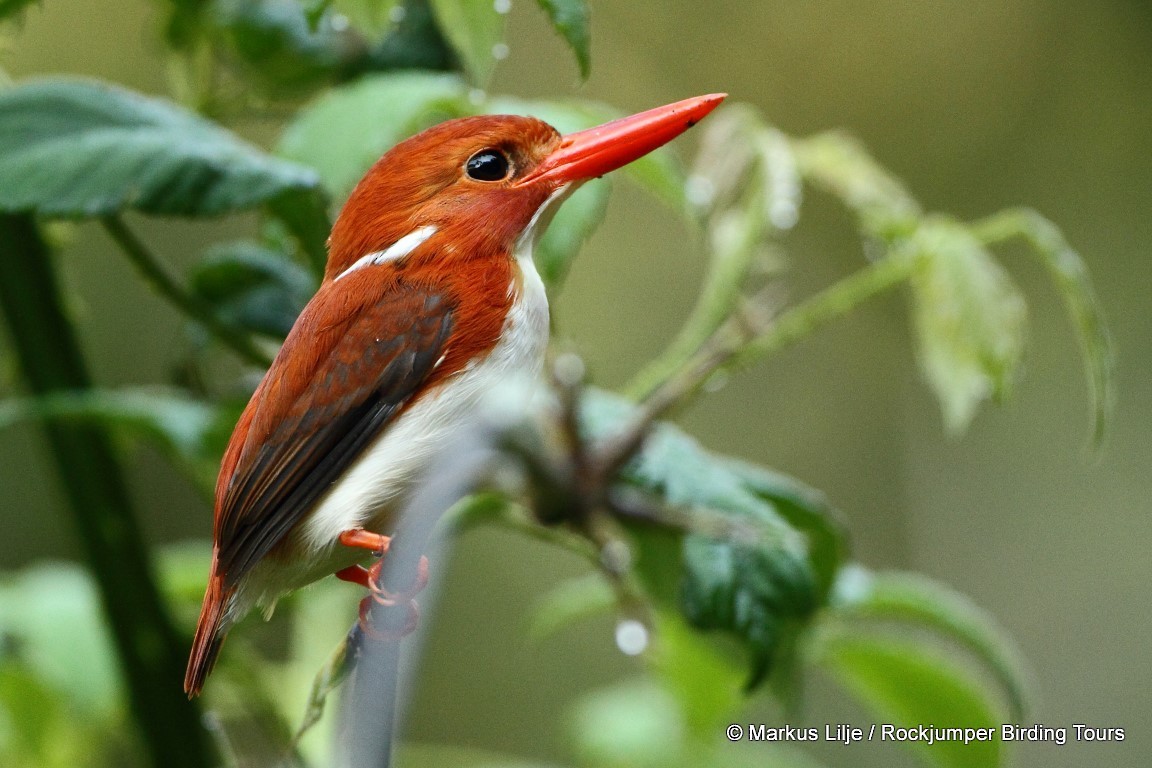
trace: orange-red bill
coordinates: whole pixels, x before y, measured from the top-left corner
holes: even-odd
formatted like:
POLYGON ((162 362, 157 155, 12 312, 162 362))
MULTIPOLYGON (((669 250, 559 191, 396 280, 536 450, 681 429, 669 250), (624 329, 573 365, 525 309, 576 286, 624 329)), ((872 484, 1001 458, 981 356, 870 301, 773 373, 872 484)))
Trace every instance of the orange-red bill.
POLYGON ((559 147, 523 178, 520 183, 533 183, 545 180, 558 184, 585 180, 604 175, 637 159, 674 139, 709 114, 728 95, 721 93, 696 97, 659 107, 595 127, 564 136, 559 147))

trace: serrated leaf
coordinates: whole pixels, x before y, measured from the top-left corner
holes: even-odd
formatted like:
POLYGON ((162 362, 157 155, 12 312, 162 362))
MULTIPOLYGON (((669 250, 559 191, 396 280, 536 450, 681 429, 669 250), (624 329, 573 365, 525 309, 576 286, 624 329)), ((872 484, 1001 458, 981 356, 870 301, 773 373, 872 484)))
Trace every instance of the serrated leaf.
POLYGON ((285 337, 316 288, 315 283, 309 273, 280 253, 251 242, 241 241, 211 249, 191 273, 190 289, 214 308, 220 316, 235 326, 281 339, 285 337))
MULTIPOLYGON (((853 631, 831 631, 820 638, 818 654, 820 666, 830 671, 840 683, 850 690, 872 711, 876 722, 906 728, 933 726, 944 728, 983 728, 997 730, 1004 717, 983 688, 965 670, 937 651, 918 643, 897 637, 868 635, 853 631)), ((910 745, 924 755, 931 764, 945 768, 994 768, 1002 763, 1003 749, 998 737, 988 741, 937 740, 929 746, 925 741, 913 741, 910 745)))
POLYGON ((503 45, 506 14, 510 3, 499 0, 430 0, 438 25, 462 61, 474 84, 480 87, 487 85, 497 60, 497 46, 503 45))
POLYGON ((816 578, 820 604, 826 603, 837 576, 850 554, 850 545, 847 524, 839 510, 831 506, 824 494, 787 475, 739 459, 725 458, 724 462, 727 468, 738 476, 748 490, 772 503, 777 512, 794 528, 803 533, 807 541, 808 558, 816 578))
POLYGON ((45 216, 82 217, 109 215, 130 207, 147 213, 197 216, 214 215, 247 209, 286 195, 315 195, 320 178, 310 169, 268 155, 225 130, 170 103, 92 81, 55 79, 36 81, 0 92, 0 211, 31 211, 45 216))
POLYGON ((870 573, 859 567, 850 567, 843 570, 837 585, 831 615, 846 622, 875 621, 926 628, 938 634, 945 642, 953 644, 970 653, 1002 688, 1014 721, 1022 721, 1027 717, 1030 683, 1021 654, 1003 628, 987 613, 965 596, 946 586, 919 574, 909 573, 870 573))
POLYGON ((1022 353, 1025 313, 1024 300, 1010 278, 966 227, 949 220, 934 217, 920 224, 911 242, 919 263, 910 280, 920 368, 941 404, 946 428, 954 435, 966 429, 980 403, 989 398, 1002 399, 1008 394, 1022 353))
POLYGON ((586 80, 590 73, 590 17, 586 0, 537 0, 540 7, 544 10, 555 29, 568 44, 576 57, 582 78, 586 80))
POLYGON ((1082 258, 1070 245, 1055 225, 1035 211, 1025 209, 1004 211, 972 225, 973 231, 987 244, 1015 237, 1025 237, 1052 276, 1076 327, 1085 363, 1092 409, 1094 442, 1100 444, 1113 411, 1115 394, 1115 364, 1113 347, 1100 303, 1096 295, 1086 266, 1082 258))
MULTIPOLYGON (((751 490, 723 461, 703 450, 693 439, 666 423, 654 427, 638 457, 623 469, 619 480, 658 499, 663 504, 682 512, 685 533, 680 545, 680 583, 679 606, 688 622, 699 628, 723 631, 738 638, 750 654, 752 667, 749 687, 763 681, 774 663, 790 666, 791 645, 800 624, 818 607, 818 589, 802 536, 781 516, 771 502, 751 490)), ((601 440, 628 421, 635 407, 624 399, 594 389, 587 393, 581 415, 587 433, 601 440)), ((669 581, 667 553, 651 557, 645 550, 667 536, 651 526, 634 526, 633 533, 638 542, 637 570, 648 585, 669 581), (652 575, 646 570, 655 563, 662 571, 652 575)))
POLYGON ((280 154, 315 168, 328 188, 338 200, 345 198, 363 174, 383 153, 408 136, 445 119, 471 114, 472 110, 467 99, 468 88, 460 79, 452 75, 417 72, 368 76, 351 85, 333 90, 303 110, 288 127, 282 137, 278 149, 280 154))

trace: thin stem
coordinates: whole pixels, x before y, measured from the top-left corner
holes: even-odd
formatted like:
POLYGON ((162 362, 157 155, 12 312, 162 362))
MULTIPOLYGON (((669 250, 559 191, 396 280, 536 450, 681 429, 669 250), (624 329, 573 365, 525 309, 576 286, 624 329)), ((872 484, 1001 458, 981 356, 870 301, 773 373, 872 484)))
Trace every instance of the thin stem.
POLYGON ((721 370, 730 371, 744 368, 756 361, 776 353, 807 336, 826 323, 847 314, 863 302, 906 280, 916 265, 913 260, 898 253, 874 263, 811 297, 766 324, 755 318, 765 312, 768 292, 760 302, 753 301, 744 313, 738 313, 714 333, 695 355, 651 391, 622 430, 610 439, 599 452, 603 476, 610 477, 638 450, 655 420, 689 402, 712 375, 721 370))
POLYGON ((733 356, 720 367, 726 371, 743 368, 756 361, 781 351, 830 321, 846 315, 865 301, 903 282, 910 277, 915 268, 915 260, 898 252, 874 262, 867 267, 823 290, 783 313, 771 323, 766 331, 742 346, 733 356))
POLYGON ((104 228, 138 270, 147 283, 163 297, 184 313, 202 325, 218 340, 248 362, 266 369, 271 363, 271 358, 256 346, 246 334, 223 321, 216 315, 212 307, 180 286, 160 261, 127 226, 120 216, 113 215, 100 219, 104 228))
MULTIPOLYGON (((187 647, 175 630, 160 594, 119 461, 106 432, 96 424, 48 421, 44 427, 69 508, 77 539, 99 590, 109 629, 113 636, 132 711, 154 766, 204 768, 213 764, 210 745, 201 723, 197 706, 184 697, 179 687, 187 647)), ((50 252, 34 221, 28 215, 0 215, 0 306, 29 391, 37 395, 88 389, 92 383, 57 286, 50 252)), ((57 630, 65 634, 73 631, 62 616, 57 630)))

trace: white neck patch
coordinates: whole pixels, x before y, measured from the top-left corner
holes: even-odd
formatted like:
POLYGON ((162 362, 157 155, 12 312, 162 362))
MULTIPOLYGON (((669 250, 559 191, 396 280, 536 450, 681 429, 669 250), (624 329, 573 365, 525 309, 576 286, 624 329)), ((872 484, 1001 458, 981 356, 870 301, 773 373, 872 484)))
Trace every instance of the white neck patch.
POLYGON ((407 256, 436 233, 437 227, 433 225, 425 225, 402 237, 384 250, 370 253, 360 258, 335 278, 334 282, 361 268, 399 260, 407 256))
POLYGON ((531 261, 534 246, 536 241, 548 224, 559 205, 575 188, 570 182, 557 188, 541 205, 536 211, 527 226, 517 239, 514 248, 514 254, 521 261, 531 261))

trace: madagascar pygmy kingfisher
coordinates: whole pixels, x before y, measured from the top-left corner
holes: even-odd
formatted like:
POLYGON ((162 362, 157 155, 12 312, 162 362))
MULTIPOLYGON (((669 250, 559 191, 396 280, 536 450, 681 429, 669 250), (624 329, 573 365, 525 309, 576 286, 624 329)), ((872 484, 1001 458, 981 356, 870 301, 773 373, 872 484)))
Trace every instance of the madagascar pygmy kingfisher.
POLYGON ((395 515, 437 451, 449 443, 480 397, 511 373, 537 373, 541 367, 549 333, 548 299, 532 260, 533 245, 559 204, 583 182, 617 169, 675 138, 713 110, 725 96, 716 93, 674 103, 562 137, 550 125, 533 118, 507 115, 468 117, 441 123, 399 144, 382 156, 353 190, 333 228, 323 283, 302 312, 240 418, 225 452, 216 487, 212 568, 185 680, 188 695, 199 694, 229 627, 255 607, 331 573, 366 584, 357 562, 367 549, 382 549, 395 515))

